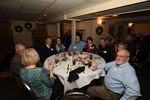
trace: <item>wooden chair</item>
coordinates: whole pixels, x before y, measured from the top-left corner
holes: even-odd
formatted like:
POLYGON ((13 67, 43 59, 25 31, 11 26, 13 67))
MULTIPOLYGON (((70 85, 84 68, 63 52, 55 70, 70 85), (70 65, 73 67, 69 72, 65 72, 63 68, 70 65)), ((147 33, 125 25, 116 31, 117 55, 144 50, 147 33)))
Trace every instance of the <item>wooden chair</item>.
POLYGON ((17 96, 17 100, 22 100, 22 99, 24 95, 28 97, 28 100, 39 100, 39 99, 33 91, 28 84, 21 80, 20 76, 16 74, 14 74, 15 79, 18 87, 19 88, 19 92, 17 96))
POLYGON ((92 98, 88 95, 82 92, 72 92, 65 94, 65 96, 61 99, 64 100, 92 100, 92 98))

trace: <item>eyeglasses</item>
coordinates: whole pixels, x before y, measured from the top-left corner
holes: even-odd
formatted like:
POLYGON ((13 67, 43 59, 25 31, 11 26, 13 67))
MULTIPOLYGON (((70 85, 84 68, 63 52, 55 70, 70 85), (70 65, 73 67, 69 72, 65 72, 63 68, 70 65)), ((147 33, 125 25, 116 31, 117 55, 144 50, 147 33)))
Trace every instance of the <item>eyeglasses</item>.
POLYGON ((128 56, 118 55, 115 57, 126 58, 130 56, 128 56))

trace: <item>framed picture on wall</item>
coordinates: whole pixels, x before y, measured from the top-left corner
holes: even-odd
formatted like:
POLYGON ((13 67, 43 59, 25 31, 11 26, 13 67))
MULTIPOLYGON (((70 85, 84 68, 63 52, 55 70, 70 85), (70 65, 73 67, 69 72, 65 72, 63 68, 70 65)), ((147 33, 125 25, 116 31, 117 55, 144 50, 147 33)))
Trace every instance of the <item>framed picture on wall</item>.
POLYGON ((110 25, 109 28, 109 34, 112 36, 114 36, 115 30, 115 25, 110 25))

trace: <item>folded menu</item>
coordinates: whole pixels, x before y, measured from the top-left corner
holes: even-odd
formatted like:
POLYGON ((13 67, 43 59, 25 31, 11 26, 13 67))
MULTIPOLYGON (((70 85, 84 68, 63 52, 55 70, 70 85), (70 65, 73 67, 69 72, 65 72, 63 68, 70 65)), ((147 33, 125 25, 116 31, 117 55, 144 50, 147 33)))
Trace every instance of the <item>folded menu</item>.
POLYGON ((79 75, 77 75, 85 70, 85 66, 83 66, 78 68, 77 68, 69 72, 68 82, 71 82, 69 83, 73 82, 79 78, 79 75))

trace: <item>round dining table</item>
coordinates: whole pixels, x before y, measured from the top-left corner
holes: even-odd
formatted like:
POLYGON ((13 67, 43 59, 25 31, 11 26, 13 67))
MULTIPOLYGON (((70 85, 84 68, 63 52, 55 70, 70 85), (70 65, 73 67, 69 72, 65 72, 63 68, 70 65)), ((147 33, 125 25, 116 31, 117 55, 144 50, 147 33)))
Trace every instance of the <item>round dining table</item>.
POLYGON ((89 84, 92 80, 97 79, 102 76, 105 76, 105 72, 104 69, 98 69, 94 71, 90 69, 97 66, 98 64, 105 63, 105 61, 101 56, 94 54, 86 52, 79 53, 71 52, 64 52, 62 53, 56 54, 49 57, 45 60, 44 65, 45 68, 49 69, 48 66, 48 64, 53 63, 55 63, 55 65, 53 69, 54 74, 56 74, 57 75, 64 86, 64 93, 68 90, 70 90, 76 88, 81 88, 89 84), (78 73, 79 78, 76 80, 72 82, 70 82, 68 81, 69 73, 74 70, 81 67, 83 67, 85 68, 82 72, 78 73))

